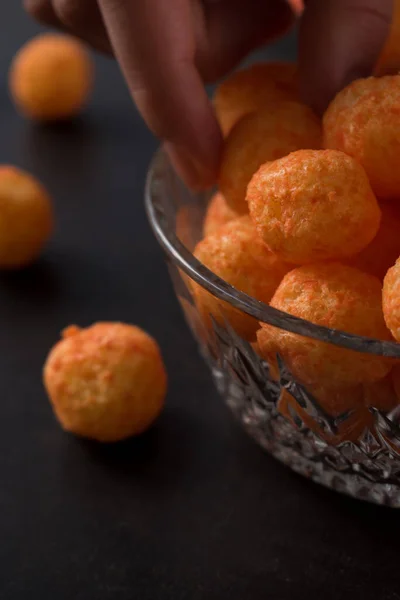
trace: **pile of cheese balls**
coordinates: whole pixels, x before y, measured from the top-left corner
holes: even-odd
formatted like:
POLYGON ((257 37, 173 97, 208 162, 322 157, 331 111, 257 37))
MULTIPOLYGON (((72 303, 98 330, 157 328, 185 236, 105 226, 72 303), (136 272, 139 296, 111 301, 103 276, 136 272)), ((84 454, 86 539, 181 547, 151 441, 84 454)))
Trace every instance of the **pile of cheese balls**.
MULTIPOLYGON (((236 73, 218 87, 214 100, 217 116, 226 137, 217 193, 211 199, 204 222, 204 237, 193 253, 207 267, 234 287, 275 308, 318 325, 380 340, 400 340, 400 170, 397 162, 400 152, 400 75, 375 76, 357 80, 341 91, 332 101, 321 120, 299 100, 296 65, 287 63, 260 63, 236 73)), ((356 439, 373 421, 371 405, 388 413, 400 403, 400 368, 395 361, 383 357, 355 352, 259 323, 195 285, 193 291, 197 307, 207 327, 211 326, 211 317, 222 325, 228 320, 237 333, 250 342, 259 354, 270 364, 272 377, 280 378, 276 355, 280 356, 294 377, 333 419, 350 412, 334 434, 319 430, 319 426, 285 390, 282 394, 277 408, 292 421, 294 412, 310 428, 332 443, 356 439)))
MULTIPOLYGON (((62 339, 50 352, 44 368, 44 383, 56 416, 63 428, 77 435, 103 442, 114 442, 143 432, 152 424, 163 408, 167 385, 167 375, 158 345, 154 339, 138 327, 121 323, 97 323, 89 328, 68 327, 63 333, 62 339)), ((9 79, 11 96, 18 110, 25 118, 38 122, 51 122, 69 119, 79 114, 88 101, 94 78, 94 67, 88 52, 79 41, 69 36, 45 34, 30 40, 17 54, 11 66, 9 79)), ((51 235, 54 227, 54 213, 50 195, 37 179, 17 167, 2 165, 0 169, 0 269, 19 269, 27 266, 37 259, 51 235)))

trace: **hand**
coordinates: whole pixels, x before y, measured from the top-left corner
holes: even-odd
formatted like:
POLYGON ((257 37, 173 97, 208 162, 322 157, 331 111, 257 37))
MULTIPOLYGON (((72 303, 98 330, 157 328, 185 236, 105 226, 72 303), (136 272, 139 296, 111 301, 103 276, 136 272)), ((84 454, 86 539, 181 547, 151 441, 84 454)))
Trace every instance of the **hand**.
MULTIPOLYGON (((253 49, 284 33, 295 20, 286 0, 25 0, 26 9, 40 21, 68 31, 82 38, 97 49, 114 54, 119 62, 136 105, 153 133, 162 140, 176 168, 190 186, 202 188, 216 181, 222 145, 221 134, 203 84, 216 81, 230 70, 253 49)), ((388 33, 391 20, 393 0, 308 0, 301 19, 299 57, 302 91, 305 100, 321 113, 335 93, 353 79, 370 74, 388 33)))

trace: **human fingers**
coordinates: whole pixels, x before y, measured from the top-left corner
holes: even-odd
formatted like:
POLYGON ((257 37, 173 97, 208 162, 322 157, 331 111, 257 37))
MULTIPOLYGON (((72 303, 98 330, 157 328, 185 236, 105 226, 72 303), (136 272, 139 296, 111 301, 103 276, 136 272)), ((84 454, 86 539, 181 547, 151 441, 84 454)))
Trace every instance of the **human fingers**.
POLYGON ((120 64, 134 100, 145 121, 156 136, 163 141, 178 171, 191 187, 205 187, 215 182, 219 165, 222 141, 220 131, 217 123, 201 77, 195 65, 196 43, 193 25, 192 6, 188 0, 143 0, 139 2, 125 2, 121 0, 99 0, 100 9, 116 56, 120 64))
POLYGON ((28 13, 32 15, 35 19, 44 24, 75 35, 83 40, 100 52, 111 53, 111 47, 98 5, 96 0, 24 0, 24 6, 28 13))
POLYGON ((299 47, 299 57, 302 91, 305 101, 320 113, 324 111, 327 105, 337 92, 353 80, 371 74, 374 66, 388 34, 391 22, 393 7, 393 0, 308 0, 301 19, 299 47))
POLYGON ((207 0, 202 3, 193 3, 198 5, 198 12, 202 11, 195 22, 197 26, 196 36, 197 40, 196 63, 203 77, 207 81, 214 82, 229 71, 250 52, 286 32, 294 22, 295 15, 291 6, 287 0, 270 0, 266 1, 254 0, 223 0, 215 1, 207 0))

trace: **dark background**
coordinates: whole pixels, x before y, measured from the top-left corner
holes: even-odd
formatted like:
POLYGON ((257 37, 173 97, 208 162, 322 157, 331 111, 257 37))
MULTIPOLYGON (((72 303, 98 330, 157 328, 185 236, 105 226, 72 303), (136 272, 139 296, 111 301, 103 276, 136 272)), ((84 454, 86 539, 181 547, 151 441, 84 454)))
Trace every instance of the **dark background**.
MULTIPOLYGON (((175 600, 342 599, 366 598, 385 600, 400 599, 399 555, 400 513, 352 501, 299 478, 260 450, 239 428, 213 389, 210 378, 181 317, 157 244, 151 234, 143 210, 143 186, 147 165, 156 146, 135 111, 115 64, 99 58, 95 96, 85 115, 72 126, 36 127, 17 117, 7 95, 7 72, 10 61, 22 42, 39 30, 23 13, 19 0, 2 0, 0 10, 0 161, 24 167, 40 178, 53 194, 57 215, 58 230, 43 259, 31 269, 0 278, 0 599, 104 599, 175 600), (74 322, 84 326, 102 318, 135 322, 151 332, 160 342, 171 379, 167 408, 157 425, 142 438, 106 448, 64 435, 55 422, 40 382, 44 357, 64 326, 74 322)), ((295 43, 294 38, 276 46, 270 56, 293 56, 295 43)))

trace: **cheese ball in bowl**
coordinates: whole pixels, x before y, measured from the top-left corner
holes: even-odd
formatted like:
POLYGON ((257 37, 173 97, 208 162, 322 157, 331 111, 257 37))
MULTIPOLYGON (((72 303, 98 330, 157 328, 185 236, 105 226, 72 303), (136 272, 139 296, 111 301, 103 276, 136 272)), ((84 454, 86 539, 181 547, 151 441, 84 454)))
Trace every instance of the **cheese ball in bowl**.
POLYGON ((44 383, 55 414, 62 427, 75 435, 103 442, 115 442, 143 432, 150 427, 163 408, 167 385, 167 376, 159 348, 155 340, 138 327, 120 323, 109 323, 103 322, 84 329, 72 326, 63 331, 63 339, 51 350, 44 367, 44 383))
POLYGON ((319 120, 309 108, 299 103, 293 102, 282 102, 281 104, 271 106, 243 118, 234 128, 225 143, 219 178, 219 186, 229 206, 238 213, 243 214, 248 212, 246 197, 247 186, 255 172, 265 163, 282 157, 293 151, 303 148, 311 148, 316 149, 321 147, 321 128, 319 120))
MULTIPOLYGON (((194 256, 214 273, 239 290, 265 303, 269 302, 283 277, 291 267, 287 265, 269 251, 258 237, 249 216, 242 216, 230 222, 202 240, 195 248, 194 256)), ((195 283, 193 287, 197 307, 205 323, 211 326, 211 316, 219 323, 224 325, 227 320, 238 334, 249 340, 254 339, 258 326, 257 320, 237 310, 231 305, 218 299, 195 283)))
POLYGON ((216 192, 212 197, 209 203, 204 220, 203 232, 205 237, 218 230, 223 225, 240 216, 228 206, 224 197, 220 192, 216 192))
MULTIPOLYGON (((276 291, 270 303, 272 307, 319 325, 353 334, 381 340, 390 340, 391 338, 383 317, 381 298, 381 284, 377 278, 340 263, 332 262, 299 267, 287 274, 276 291)), ((278 353, 294 377, 305 385, 317 386, 344 387, 381 380, 390 371, 391 365, 388 359, 370 354, 358 352, 262 324, 257 336, 261 353, 267 358, 274 353, 278 353)))
POLYGON ((27 266, 37 259, 53 231, 54 223, 53 207, 49 195, 43 186, 31 175, 13 166, 4 165, 0 167, 0 269, 17 269, 27 266))
MULTIPOLYGON (((242 272, 244 285, 253 284, 245 269, 235 268, 249 252, 236 242, 205 244, 204 258, 196 259, 193 251, 202 235, 205 210, 210 198, 209 193, 197 194, 184 189, 182 194, 176 193, 182 185, 174 174, 169 158, 162 151, 154 159, 146 197, 146 206, 155 235, 168 258, 168 265, 177 298, 184 307, 186 318, 216 386, 226 405, 248 434, 265 450, 298 473, 333 490, 387 506, 400 507, 399 442, 398 427, 400 409, 393 395, 391 376, 400 360, 400 353, 384 321, 382 306, 382 281, 369 273, 350 266, 344 261, 326 261, 291 267, 279 284, 268 305, 257 301, 254 292, 241 291, 233 278, 242 272), (184 247, 175 236, 176 215, 182 206, 192 206, 193 214, 200 217, 192 221, 193 245, 184 247), (236 334, 249 314, 259 330, 253 340, 253 321, 243 335, 236 334), (289 421, 283 416, 285 391, 289 394, 286 405, 289 421), (222 279, 215 274, 214 263, 221 266, 222 279), (203 311, 208 290, 210 298, 207 309, 203 311), (236 251, 239 258, 231 264, 230 259, 236 251), (229 286, 230 273, 235 287, 229 286), (186 280, 179 274, 185 272, 186 280)), ((254 225, 247 238, 258 239, 254 225)), ((359 192, 356 184, 348 193, 359 192)), ((222 227, 232 227, 235 220, 222 227)), ((387 200, 378 199, 383 207, 387 200)), ((251 214, 240 218, 251 220, 251 214)), ((211 237, 220 235, 221 228, 211 237)), ((259 281, 266 278, 260 273, 259 281)))
POLYGON ((69 36, 46 33, 36 37, 23 46, 15 57, 10 70, 10 91, 16 105, 22 114, 31 119, 42 121, 51 121, 68 119, 80 113, 89 96, 93 81, 93 65, 88 53, 82 44, 77 40, 69 36))
POLYGON ((346 263, 359 269, 375 276, 382 282, 388 270, 392 267, 400 255, 400 203, 394 199, 393 201, 384 201, 379 203, 381 211, 381 222, 377 234, 370 243, 359 253, 346 261, 346 263))
POLYGON ((260 236, 269 249, 285 261, 300 264, 332 259, 341 259, 358 253, 373 240, 379 228, 381 213, 376 199, 363 169, 355 160, 341 152, 333 150, 300 150, 278 160, 264 164, 253 177, 248 187, 247 198, 250 214, 260 236))
POLYGON ((224 135, 228 135, 234 126, 242 117, 259 109, 272 102, 281 102, 287 100, 296 100, 298 96, 298 77, 296 64, 288 62, 269 62, 264 63, 257 63, 233 73, 217 87, 214 97, 214 105, 217 117, 224 135))
POLYGON ((326 417, 331 420, 331 428, 324 427, 320 421, 317 412, 311 413, 312 409, 308 412, 287 390, 283 389, 277 405, 278 411, 296 427, 300 428, 304 426, 328 443, 335 446, 345 442, 356 442, 366 430, 373 425, 373 417, 371 413, 363 404, 362 390, 361 386, 337 389, 323 386, 308 391, 321 409, 326 413, 326 417))
POLYGON ((329 106, 323 118, 324 144, 326 148, 341 150, 354 158, 364 167, 372 187, 377 196, 382 199, 400 196, 400 171, 397 158, 400 151, 400 121, 398 117, 400 110, 400 75, 392 75, 379 78, 373 77, 358 80, 352 83, 339 93, 329 106))
POLYGON ((386 323, 394 338, 398 341, 400 341, 400 257, 388 271, 384 280, 382 302, 383 300, 383 311, 386 323))

